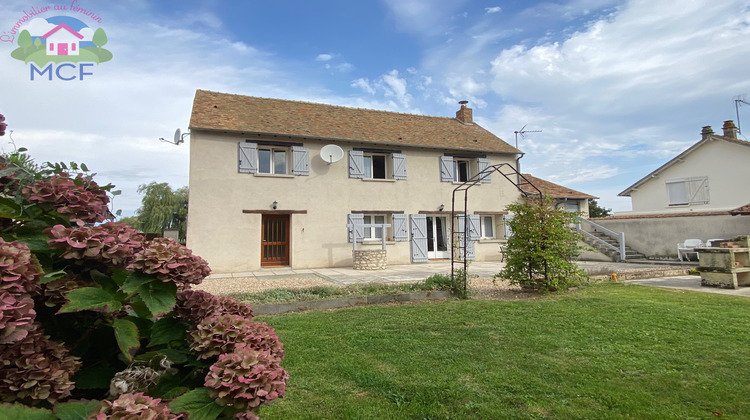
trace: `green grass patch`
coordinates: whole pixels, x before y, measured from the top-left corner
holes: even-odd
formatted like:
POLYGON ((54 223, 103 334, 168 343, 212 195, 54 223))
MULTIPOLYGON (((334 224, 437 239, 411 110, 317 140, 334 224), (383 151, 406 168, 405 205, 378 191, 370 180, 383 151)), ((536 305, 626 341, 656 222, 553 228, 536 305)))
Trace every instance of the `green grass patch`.
POLYGON ((720 413, 726 418, 745 418, 750 411, 750 371, 747 367, 750 299, 610 283, 590 285, 565 294, 542 296, 532 301, 485 301, 459 300, 398 306, 369 306, 333 311, 258 317, 273 326, 284 344, 286 356, 283 365, 291 374, 286 397, 261 410, 264 419, 459 419, 598 418, 709 419, 720 413))
POLYGON ((271 289, 260 292, 252 293, 230 294, 234 298, 246 303, 255 304, 318 300, 371 295, 383 295, 419 291, 442 290, 453 290, 455 286, 448 276, 436 274, 423 281, 406 284, 381 284, 373 283, 342 286, 318 286, 310 288, 296 289, 271 289))

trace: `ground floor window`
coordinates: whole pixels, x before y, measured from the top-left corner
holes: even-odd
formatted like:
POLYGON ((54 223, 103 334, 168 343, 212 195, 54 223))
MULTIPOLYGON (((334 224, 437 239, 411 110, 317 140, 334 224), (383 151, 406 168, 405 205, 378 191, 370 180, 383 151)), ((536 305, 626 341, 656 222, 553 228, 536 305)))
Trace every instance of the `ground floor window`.
POLYGON ((495 239, 495 219, 493 215, 483 215, 480 220, 481 226, 481 234, 483 239, 495 239))
MULTIPOLYGON (((382 240, 384 233, 384 229, 381 227, 365 227, 364 230, 364 240, 382 240)), ((363 222, 365 225, 370 224, 386 224, 386 216, 382 215, 366 214, 364 217, 363 222)))

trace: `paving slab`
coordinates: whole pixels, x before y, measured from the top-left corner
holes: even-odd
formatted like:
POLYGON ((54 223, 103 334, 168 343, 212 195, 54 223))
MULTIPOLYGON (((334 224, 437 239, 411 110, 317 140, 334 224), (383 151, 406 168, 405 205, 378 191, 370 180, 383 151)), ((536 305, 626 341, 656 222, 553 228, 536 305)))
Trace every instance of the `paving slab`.
POLYGON ((713 287, 701 286, 701 276, 688 275, 690 276, 677 276, 658 278, 650 278, 627 281, 624 283, 673 289, 679 289, 706 293, 710 293, 746 297, 750 297, 750 287, 743 287, 736 289, 725 289, 713 287))

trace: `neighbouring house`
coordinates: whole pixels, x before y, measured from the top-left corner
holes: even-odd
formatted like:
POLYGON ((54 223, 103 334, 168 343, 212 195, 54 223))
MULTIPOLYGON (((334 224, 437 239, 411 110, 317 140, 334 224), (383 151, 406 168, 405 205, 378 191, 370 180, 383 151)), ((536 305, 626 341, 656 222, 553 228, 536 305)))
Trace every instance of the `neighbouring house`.
POLYGON ((723 135, 715 134, 710 126, 703 127, 700 140, 689 148, 618 194, 620 196, 631 197, 633 211, 626 214, 674 213, 729 211, 747 204, 750 200, 750 183, 744 181, 750 178, 750 143, 737 138, 737 128, 732 120, 724 121, 723 135))
MULTIPOLYGON (((197 90, 191 116, 188 246, 208 261, 215 273, 240 272, 273 266, 300 268, 353 266, 353 237, 361 238, 358 250, 380 250, 384 240, 388 264, 407 264, 451 257, 451 225, 469 221, 469 259, 500 260, 499 246, 505 241, 504 208, 520 196, 517 185, 498 173, 488 176, 470 190, 466 214, 451 215, 453 189, 485 169, 503 164, 516 170, 521 152, 474 122, 471 109, 462 105, 454 117, 435 117, 276 99, 270 99, 197 90)), ((456 204, 457 213, 463 211, 463 203, 456 204)))
POLYGON ((79 41, 85 37, 65 24, 61 23, 42 36, 46 44, 46 55, 62 56, 67 55, 79 55, 79 41))
MULTIPOLYGON (((531 183, 535 187, 542 191, 545 196, 551 198, 555 207, 570 212, 579 213, 584 217, 588 217, 589 213, 589 200, 600 198, 571 189, 540 178, 535 177, 530 174, 524 174, 525 180, 531 183)), ((533 188, 527 188, 523 180, 520 185, 522 189, 526 190, 528 193, 533 194, 533 188)))
POLYGON ((627 245, 650 257, 677 257, 677 244, 687 239, 700 239, 704 242, 713 239, 728 239, 735 236, 750 234, 750 218, 742 216, 750 213, 750 183, 745 181, 750 178, 750 142, 738 139, 738 130, 732 119, 723 123, 723 135, 715 134, 710 126, 703 127, 700 140, 684 151, 621 192, 620 196, 631 197, 633 210, 629 212, 617 212, 612 217, 594 220, 612 231, 624 232, 627 245))

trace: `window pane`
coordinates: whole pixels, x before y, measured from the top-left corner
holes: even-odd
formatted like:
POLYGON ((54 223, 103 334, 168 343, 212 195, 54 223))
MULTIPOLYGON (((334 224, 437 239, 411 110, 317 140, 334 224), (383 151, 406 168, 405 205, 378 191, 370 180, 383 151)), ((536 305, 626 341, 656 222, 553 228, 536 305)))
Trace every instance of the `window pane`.
POLYGON ((271 173, 271 151, 267 149, 258 149, 258 173, 271 173))
POLYGON ((482 219, 483 225, 483 229, 484 237, 487 238, 493 238, 494 236, 494 226, 493 217, 491 216, 484 216, 482 219))
POLYGON ((286 167, 287 163, 286 156, 286 151, 282 150, 274 150, 274 174, 287 174, 286 167))
MULTIPOLYGON (((368 227, 367 227, 365 228, 364 229, 364 239, 368 239, 372 238, 372 228, 368 227)), ((368 215, 363 216, 363 224, 371 224, 372 222, 372 217, 368 215)))
POLYGON ((669 205, 675 205, 688 204, 688 199, 687 190, 685 182, 675 182, 671 183, 667 183, 667 186, 669 198, 669 205))
POLYGON ((458 161, 459 182, 463 182, 468 181, 469 177, 469 163, 465 161, 458 161))
POLYGON ((386 179, 386 156, 381 156, 376 155, 372 157, 372 177, 378 179, 386 179))
MULTIPOLYGON (((380 239, 384 238, 383 237, 383 228, 381 227, 379 228, 375 228, 375 238, 380 239)), ((376 224, 385 224, 385 216, 374 216, 375 221, 373 222, 376 224)))
POLYGON ((366 178, 370 179, 373 177, 372 174, 372 157, 370 156, 364 156, 364 178, 366 178))

